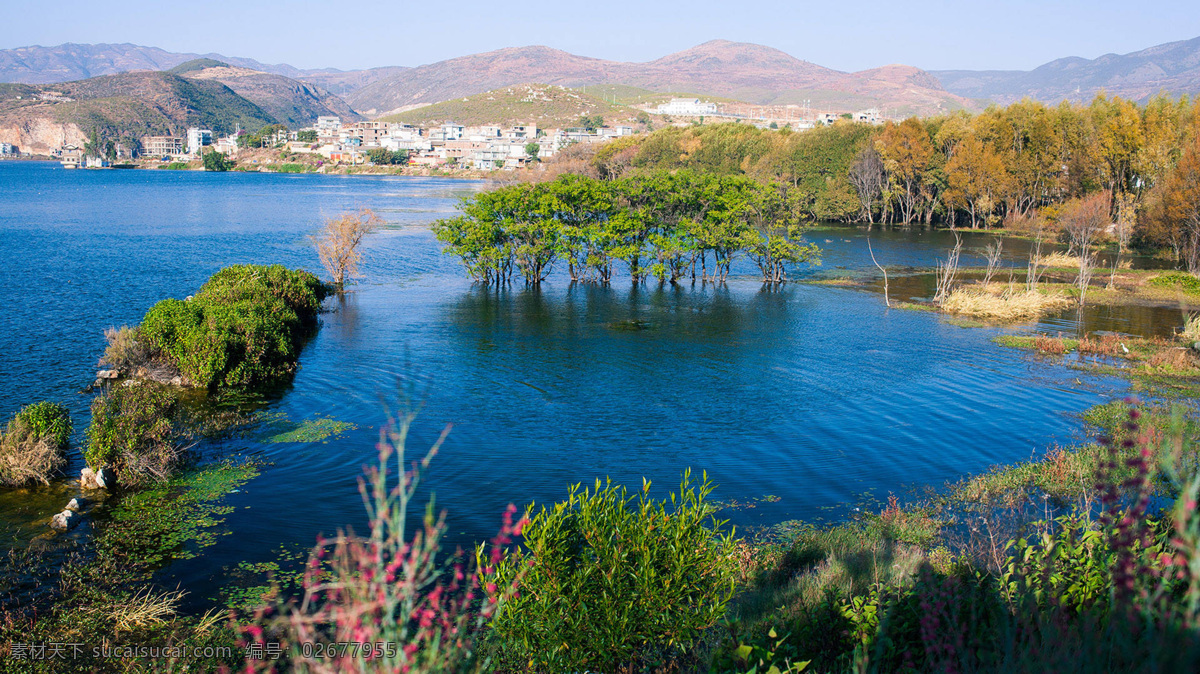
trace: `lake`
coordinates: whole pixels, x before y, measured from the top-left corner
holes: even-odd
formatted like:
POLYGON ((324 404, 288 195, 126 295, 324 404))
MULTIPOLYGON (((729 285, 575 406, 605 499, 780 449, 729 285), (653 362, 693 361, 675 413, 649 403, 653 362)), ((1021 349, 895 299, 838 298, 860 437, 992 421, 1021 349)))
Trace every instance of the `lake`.
MULTIPOLYGON (((136 323, 158 299, 189 296, 217 269, 235 263, 277 263, 321 271, 309 238, 324 218, 358 207, 371 207, 390 223, 366 242, 365 278, 342 300, 328 299, 319 334, 305 347, 293 385, 269 403, 269 412, 297 422, 325 416, 357 427, 325 441, 276 443, 240 439, 224 448, 264 458, 263 473, 225 501, 236 508, 223 525, 228 534, 200 558, 177 563, 162 572, 162 580, 210 597, 238 561, 258 562, 364 519, 356 482, 363 466, 373 461, 385 404, 396 404, 398 387, 407 385, 423 405, 409 451, 422 452, 449 423, 454 426, 421 491, 447 510, 454 541, 468 543, 494 534, 505 505, 559 501, 572 483, 608 477, 633 487, 651 479, 658 495, 676 486, 683 470, 706 471, 718 486, 715 498, 744 504, 723 513, 742 528, 839 516, 864 493, 880 497, 1038 455, 1051 445, 1081 438, 1078 412, 1125 392, 1123 381, 1082 375, 1062 363, 994 345, 994 335, 1031 328, 963 328, 934 313, 888 309, 875 292, 799 283, 764 289, 747 264, 725 286, 631 287, 625 275, 608 287, 573 285, 557 271, 540 290, 474 287, 453 257, 444 256, 427 225, 454 212, 457 199, 487 187, 486 183, 430 178, 153 171, 67 171, 50 162, 0 162, 0 335, 0 416, 42 398, 62 402, 73 411, 76 447, 82 442, 92 394, 80 392, 93 380, 105 327, 136 323)), ((74 491, 62 486, 0 494, 0 531, 5 545, 28 540, 74 491)), ((953 242, 948 233, 871 232, 875 255, 888 266, 931 266, 953 242)), ((872 271, 862 230, 822 229, 809 236, 825 250, 821 274, 872 271)), ((1166 335, 1180 322, 1178 311, 1087 311, 1087 327, 1166 335)), ((1075 330, 1075 314, 1048 318, 1042 330, 1075 330)), ((964 264, 991 238, 968 234, 964 264)), ((1020 244, 1006 244, 1012 264, 1024 265, 1020 244)), ((83 463, 76 449, 68 472, 76 476, 83 463)))

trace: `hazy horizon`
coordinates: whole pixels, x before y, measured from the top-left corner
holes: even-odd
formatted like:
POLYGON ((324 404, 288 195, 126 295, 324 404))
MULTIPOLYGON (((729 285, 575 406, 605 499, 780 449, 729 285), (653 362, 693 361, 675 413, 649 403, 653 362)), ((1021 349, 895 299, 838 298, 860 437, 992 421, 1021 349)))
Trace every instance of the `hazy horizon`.
POLYGON ((850 72, 899 62, 929 70, 1028 70, 1058 58, 1077 56, 1091 59, 1109 53, 1122 54, 1200 36, 1200 15, 1191 1, 1163 0, 1130 5, 1112 0, 1059 2, 1006 1, 983 7, 966 7, 938 0, 921 0, 904 6, 873 0, 862 0, 852 11, 830 6, 804 7, 768 0, 751 11, 730 12, 728 6, 707 0, 686 6, 618 1, 594 9, 535 0, 515 8, 470 0, 442 9, 423 4, 362 0, 348 13, 346 3, 211 0, 202 15, 185 6, 164 6, 144 0, 64 0, 51 23, 45 20, 43 6, 9 6, 12 29, 0 36, 0 49, 73 43, 128 43, 186 53, 216 53, 305 69, 332 68, 351 70, 384 66, 415 66, 506 47, 544 45, 579 55, 609 60, 645 62, 715 39, 762 44, 827 67, 850 72))

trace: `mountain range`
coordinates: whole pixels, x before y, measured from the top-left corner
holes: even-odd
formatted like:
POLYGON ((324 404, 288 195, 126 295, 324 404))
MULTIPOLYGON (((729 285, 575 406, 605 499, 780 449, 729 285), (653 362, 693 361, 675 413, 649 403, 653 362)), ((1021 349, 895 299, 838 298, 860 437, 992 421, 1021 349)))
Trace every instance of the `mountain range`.
POLYGON ((978 71, 952 70, 931 72, 949 92, 968 98, 986 99, 1005 104, 1028 97, 1052 104, 1065 100, 1088 101, 1100 90, 1132 100, 1142 101, 1161 91, 1171 94, 1200 94, 1200 37, 1189 40, 1167 43, 1123 55, 1107 54, 1091 60, 1075 57, 1058 59, 1030 71, 978 71))
POLYGON ((716 40, 645 63, 629 63, 584 57, 543 46, 510 48, 466 56, 404 70, 377 80, 345 95, 351 106, 370 115, 463 97, 494 89, 530 82, 576 87, 606 84, 626 85, 656 92, 683 92, 728 98, 764 105, 800 104, 807 100, 818 109, 851 110, 874 106, 883 107, 895 114, 932 114, 971 106, 970 101, 945 91, 935 79, 915 67, 891 66, 853 73, 844 73, 804 61, 773 48, 753 44, 716 40))
POLYGON ((209 123, 214 126, 279 122, 295 127, 310 124, 319 115, 334 115, 351 121, 447 102, 429 115, 470 114, 471 100, 497 107, 495 91, 515 87, 561 86, 609 91, 625 90, 657 95, 686 93, 760 105, 806 105, 813 111, 843 112, 878 106, 887 116, 926 115, 1031 97, 1052 104, 1065 100, 1087 101, 1099 91, 1141 101, 1158 92, 1200 95, 1200 37, 1122 55, 1108 54, 1095 59, 1063 58, 1029 71, 927 71, 908 65, 890 65, 857 72, 840 72, 762 45, 715 40, 647 62, 635 63, 590 58, 543 46, 513 47, 413 67, 391 66, 360 70, 304 69, 217 54, 178 53, 130 44, 73 44, 0 50, 0 83, 0 107, 0 139, 30 147, 50 145, 54 138, 78 137, 84 128, 118 129, 126 135, 153 129, 176 132, 182 124, 209 123))

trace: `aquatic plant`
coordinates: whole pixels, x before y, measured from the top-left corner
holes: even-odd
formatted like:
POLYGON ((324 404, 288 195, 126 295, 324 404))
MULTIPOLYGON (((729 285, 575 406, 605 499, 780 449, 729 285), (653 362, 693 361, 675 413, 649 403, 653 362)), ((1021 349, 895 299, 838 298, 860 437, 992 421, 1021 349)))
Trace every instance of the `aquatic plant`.
POLYGON ((23 659, 6 650, 4 671, 35 672, 228 671, 243 659, 234 634, 220 609, 194 616, 178 610, 185 593, 154 582, 156 573, 171 561, 196 557, 230 531, 221 524, 232 509, 220 500, 258 474, 254 464, 230 462, 203 467, 177 476, 156 487, 111 499, 107 517, 93 519, 91 537, 59 542, 76 548, 36 546, 12 550, 0 559, 0 585, 6 588, 0 599, 0 644, 80 643, 86 646, 76 651, 68 646, 65 655, 37 660, 27 653, 23 659), (139 653, 133 646, 147 647, 139 653))
POLYGON ((66 462, 65 452, 72 430, 72 423, 67 409, 60 404, 43 401, 24 407, 10 420, 0 436, 0 485, 11 487, 39 482, 47 485, 50 476, 62 469, 66 462))
POLYGON ((1146 284, 1161 287, 1178 289, 1188 293, 1200 293, 1200 278, 1191 273, 1179 271, 1170 271, 1158 275, 1148 280, 1146 284))
POLYGON ((490 555, 481 547, 475 556, 489 595, 498 601, 507 588, 515 588, 493 618, 494 640, 506 666, 537 671, 615 671, 658 663, 687 652, 704 631, 720 620, 735 589, 738 570, 735 539, 713 515, 714 507, 705 500, 713 488, 706 475, 701 485, 693 485, 686 471, 678 492, 663 500, 651 499, 649 482, 632 495, 623 487, 597 482, 591 490, 575 484, 565 501, 530 514, 521 548, 502 555, 490 555))
POLYGON ((262 417, 265 421, 262 431, 263 442, 280 443, 322 442, 332 437, 339 436, 347 431, 357 429, 356 425, 350 422, 336 420, 328 417, 317 417, 299 422, 291 422, 281 415, 266 415, 262 417))

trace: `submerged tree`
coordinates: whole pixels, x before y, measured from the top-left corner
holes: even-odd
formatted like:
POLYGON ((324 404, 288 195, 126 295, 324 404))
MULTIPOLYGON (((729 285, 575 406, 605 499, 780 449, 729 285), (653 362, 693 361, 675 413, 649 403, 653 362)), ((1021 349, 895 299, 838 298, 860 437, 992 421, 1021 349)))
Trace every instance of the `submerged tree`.
POLYGON ((610 182, 568 174, 548 183, 512 185, 464 199, 461 216, 436 222, 433 229, 447 252, 458 256, 473 279, 490 285, 510 282, 513 270, 519 271, 529 285, 539 285, 561 260, 573 282, 611 283, 616 261, 625 261, 635 284, 654 276, 660 283, 699 282, 724 282, 737 255, 747 253, 759 264, 765 282, 786 281, 785 265, 818 261, 816 246, 795 241, 800 215, 795 197, 779 184, 765 184, 740 176, 715 176, 686 171, 654 171, 610 182))
POLYGON ((321 262, 332 278, 334 284, 340 292, 344 287, 346 279, 360 276, 358 266, 362 258, 359 247, 363 239, 383 224, 383 220, 371 210, 365 208, 353 213, 346 213, 338 217, 326 220, 319 235, 311 238, 316 246, 321 262))

